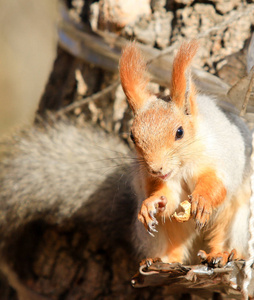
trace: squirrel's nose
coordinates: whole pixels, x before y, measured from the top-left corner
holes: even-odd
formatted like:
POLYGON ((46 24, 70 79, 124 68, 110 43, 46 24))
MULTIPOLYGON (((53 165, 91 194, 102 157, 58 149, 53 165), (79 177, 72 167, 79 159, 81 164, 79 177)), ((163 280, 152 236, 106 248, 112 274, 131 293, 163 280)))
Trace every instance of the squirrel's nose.
POLYGON ((156 168, 155 170, 155 168, 151 168, 150 171, 152 174, 157 175, 161 175, 162 173, 162 169, 163 169, 161 166, 160 168, 156 168))

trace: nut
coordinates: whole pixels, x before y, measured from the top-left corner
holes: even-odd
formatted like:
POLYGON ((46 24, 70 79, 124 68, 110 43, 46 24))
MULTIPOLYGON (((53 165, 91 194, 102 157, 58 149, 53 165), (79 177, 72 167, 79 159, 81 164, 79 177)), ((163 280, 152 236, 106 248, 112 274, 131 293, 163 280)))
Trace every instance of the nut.
POLYGON ((191 203, 187 200, 186 200, 179 204, 183 208, 184 212, 182 212, 176 213, 176 212, 172 215, 176 220, 177 221, 181 223, 184 222, 188 221, 191 217, 191 203))

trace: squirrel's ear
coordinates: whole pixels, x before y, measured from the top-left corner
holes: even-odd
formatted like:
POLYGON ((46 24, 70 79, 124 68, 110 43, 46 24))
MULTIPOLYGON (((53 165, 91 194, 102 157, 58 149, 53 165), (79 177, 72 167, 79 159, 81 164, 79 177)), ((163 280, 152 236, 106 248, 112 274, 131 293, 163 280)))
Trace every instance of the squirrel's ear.
POLYGON ((191 81, 190 64, 193 58, 196 53, 198 48, 198 44, 196 40, 191 40, 193 41, 183 43, 177 53, 175 58, 173 62, 173 66, 170 90, 171 99, 180 107, 183 108, 186 114, 193 114, 195 111, 195 107, 196 107, 194 99, 195 97, 195 87, 191 81))
POLYGON ((135 113, 143 106, 146 101, 151 95, 147 89, 147 85, 149 81, 148 77, 146 75, 146 64, 142 57, 140 52, 134 41, 124 48, 119 64, 120 77, 122 86, 128 100, 130 106, 134 113, 135 113))

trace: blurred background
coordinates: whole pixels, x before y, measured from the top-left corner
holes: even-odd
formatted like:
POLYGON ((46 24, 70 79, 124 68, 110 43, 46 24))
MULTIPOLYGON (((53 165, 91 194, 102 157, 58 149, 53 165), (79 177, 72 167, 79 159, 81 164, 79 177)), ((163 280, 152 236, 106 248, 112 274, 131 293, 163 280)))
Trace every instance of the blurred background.
POLYGON ((9 131, 20 124, 31 122, 38 104, 41 95, 43 91, 53 64, 56 53, 57 35, 56 29, 57 9, 57 0, 45 0, 41 1, 35 0, 20 0, 16 1, 0 0, 0 99, 0 135, 9 131))

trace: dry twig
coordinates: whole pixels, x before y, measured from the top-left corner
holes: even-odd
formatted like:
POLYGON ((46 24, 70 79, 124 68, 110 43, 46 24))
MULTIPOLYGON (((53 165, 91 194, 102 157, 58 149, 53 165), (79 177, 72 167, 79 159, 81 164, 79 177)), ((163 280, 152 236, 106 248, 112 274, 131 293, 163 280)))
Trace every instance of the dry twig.
POLYGON ((90 102, 98 99, 110 92, 120 84, 119 78, 118 80, 114 82, 110 85, 98 92, 92 95, 75 102, 74 102, 58 111, 56 114, 57 117, 61 116, 67 113, 90 102))

